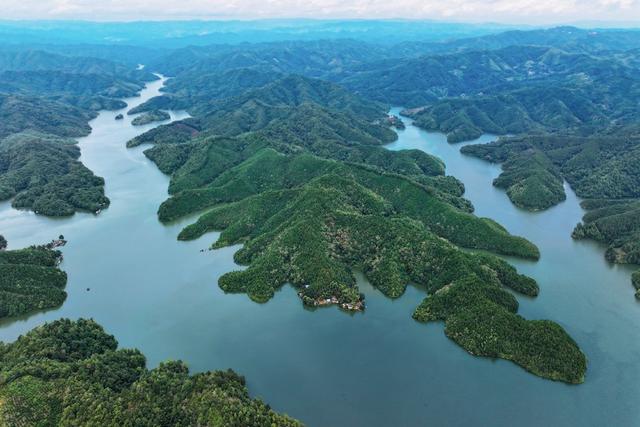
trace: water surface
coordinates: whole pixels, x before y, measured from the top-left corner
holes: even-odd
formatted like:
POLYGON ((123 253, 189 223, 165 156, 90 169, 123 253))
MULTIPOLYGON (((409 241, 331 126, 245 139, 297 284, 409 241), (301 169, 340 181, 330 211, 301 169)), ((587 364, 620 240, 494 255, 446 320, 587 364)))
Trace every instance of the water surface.
MULTIPOLYGON (((540 281, 541 295, 534 299, 521 298, 523 315, 530 318, 550 318, 565 326, 589 357, 589 371, 584 385, 572 386, 536 378, 510 362, 472 357, 445 337, 441 323, 420 324, 409 316, 425 295, 413 286, 398 300, 389 300, 358 277, 367 299, 367 312, 350 315, 333 308, 305 310, 291 287, 285 287, 267 304, 255 304, 244 295, 226 295, 217 287, 218 276, 237 267, 231 258, 237 247, 203 252, 217 236, 212 232, 193 242, 178 242, 175 237, 187 220, 166 227, 157 221, 156 208, 167 196, 168 179, 141 153, 145 147, 125 149, 125 141, 158 124, 133 128, 130 115, 117 122, 113 117, 157 94, 162 82, 151 83, 139 98, 128 99, 128 109, 102 113, 91 123, 93 134, 79 140, 84 164, 106 180, 106 191, 112 205, 98 216, 80 213, 71 218, 54 220, 12 209, 8 203, 0 204, 0 231, 14 248, 48 241, 62 233, 68 239, 62 267, 69 274, 68 297, 62 308, 0 323, 0 340, 9 341, 44 322, 64 317, 94 317, 126 347, 138 347, 146 354, 150 368, 167 359, 183 359, 195 371, 231 368, 246 376, 251 393, 312 426, 515 425, 638 425, 640 414, 634 402, 640 388, 637 365, 640 360, 639 312, 629 280, 629 269, 606 264, 598 245, 571 241, 569 233, 582 214, 575 195, 568 189, 567 201, 543 213, 531 214, 513 207, 504 193, 490 185, 500 168, 459 154, 459 146, 448 145, 441 134, 427 133, 409 125, 390 149, 417 148, 437 155, 447 162, 448 172, 462 179, 479 215, 495 218, 511 231, 533 240, 543 252, 540 262, 513 261, 520 269, 540 281)), ((172 120, 187 114, 172 113, 172 120)))

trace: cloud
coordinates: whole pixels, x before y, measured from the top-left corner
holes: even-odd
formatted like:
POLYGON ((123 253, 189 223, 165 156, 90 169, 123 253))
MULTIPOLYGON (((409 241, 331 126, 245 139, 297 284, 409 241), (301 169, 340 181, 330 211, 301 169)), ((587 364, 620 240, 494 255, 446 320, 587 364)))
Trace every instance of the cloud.
POLYGON ((481 21, 529 23, 541 24, 585 20, 640 21, 640 0, 2 0, 3 19, 59 19, 126 20, 202 18, 293 18, 297 17, 318 18, 385 18, 444 19, 476 22, 481 21))

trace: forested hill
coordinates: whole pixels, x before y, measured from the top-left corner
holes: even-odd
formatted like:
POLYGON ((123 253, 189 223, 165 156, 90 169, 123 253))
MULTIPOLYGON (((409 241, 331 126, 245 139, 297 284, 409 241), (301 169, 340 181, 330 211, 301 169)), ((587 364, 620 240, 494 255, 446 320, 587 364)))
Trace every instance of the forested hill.
POLYGON ((45 425, 138 425, 151 426, 200 425, 249 426, 301 426, 298 421, 275 412, 260 400, 249 397, 244 378, 229 370, 190 374, 187 366, 181 361, 166 362, 151 370, 147 369, 145 356, 137 349, 119 349, 117 340, 92 320, 79 319, 74 321, 63 319, 36 328, 9 344, 0 343, 0 424, 10 426, 45 425))
POLYGON ((12 205, 17 208, 30 209, 39 214, 54 216, 72 215, 76 211, 98 212, 109 205, 109 200, 104 194, 104 180, 96 176, 79 161, 80 151, 74 140, 28 131, 9 135, 0 141, 0 200, 12 199, 12 205))
POLYGON ((496 33, 474 37, 449 39, 445 40, 419 43, 405 42, 396 45, 396 50, 413 52, 419 49, 422 54, 432 54, 450 52, 489 50, 495 50, 510 46, 543 46, 559 48, 565 51, 580 53, 596 53, 616 51, 621 52, 640 48, 639 29, 588 29, 571 26, 561 26, 542 29, 501 31, 496 33))
POLYGON ((115 78, 130 78, 142 81, 155 79, 152 73, 143 69, 139 69, 110 59, 98 58, 90 56, 77 56, 77 47, 66 48, 63 53, 56 53, 35 48, 15 49, 5 46, 0 51, 0 71, 58 71, 79 74, 87 74, 105 76, 111 76, 115 78))
MULTIPOLYGON (((255 80, 238 86, 226 97, 215 82, 225 83, 221 78, 197 80, 198 67, 178 74, 166 94, 141 109, 152 108, 158 102, 198 102, 189 108, 195 117, 157 128, 131 141, 128 145, 154 144, 144 153, 171 177, 169 191, 172 196, 159 207, 159 219, 168 222, 201 211, 200 218, 181 232, 179 239, 193 239, 210 230, 224 230, 213 248, 243 242, 245 247, 235 255, 236 261, 248 265, 246 270, 225 274, 218 283, 224 291, 247 293, 254 301, 265 302, 285 283, 293 284, 305 306, 336 304, 346 311, 363 310, 366 304, 351 271, 356 268, 363 270, 369 281, 391 299, 402 295, 408 282, 420 283, 433 295, 441 295, 436 305, 425 303, 413 314, 420 321, 446 320, 448 336, 473 354, 506 358, 543 377, 575 383, 582 381, 586 366, 584 356, 570 337, 553 322, 528 322, 517 315, 517 301, 503 288, 507 287, 533 297, 539 292, 536 283, 493 255, 468 255, 459 246, 536 259, 539 255, 537 248, 527 240, 511 235, 494 221, 473 216, 471 204, 462 198, 463 187, 454 177, 445 177, 443 162, 418 150, 390 151, 380 146, 396 137, 388 127, 387 105, 360 97, 335 84, 293 74, 266 80, 262 86, 255 80), (212 96, 207 103, 206 92, 196 95, 183 89, 194 77, 212 96), (487 333, 497 333, 506 347, 492 346, 480 349, 476 345, 488 339, 487 333), (454 331, 462 319, 473 319, 464 331, 454 331), (500 322, 485 321, 486 309, 500 322)), ((241 75, 267 76, 250 72, 241 75)))
MULTIPOLYGON (((372 102, 354 94, 335 84, 325 81, 292 74, 287 76, 271 73, 264 73, 245 70, 238 70, 212 77, 207 73, 206 86, 201 86, 197 96, 192 95, 194 88, 188 91, 182 90, 191 74, 173 80, 178 83, 169 85, 164 96, 154 98, 136 108, 133 112, 149 111, 157 107, 170 107, 181 106, 185 108, 193 115, 207 122, 223 122, 224 118, 219 116, 229 113, 236 114, 241 110, 262 109, 255 117, 246 117, 247 120, 253 120, 257 123, 268 123, 269 117, 278 114, 277 110, 291 109, 310 103, 360 116, 369 121, 382 118, 388 108, 385 104, 372 102), (232 83, 230 88, 229 77, 232 83)), ((232 123, 233 119, 226 121, 232 123)))
POLYGON ((640 169, 637 165, 640 160, 640 136, 602 136, 580 137, 546 135, 502 138, 491 144, 465 146, 461 150, 464 154, 472 155, 489 161, 503 163, 503 172, 495 182, 497 186, 506 188, 510 197, 515 204, 533 209, 546 208, 564 199, 563 180, 567 180, 579 197, 590 199, 631 199, 640 197, 640 169))
POLYGON ((339 40, 289 41, 232 45, 191 46, 171 51, 151 62, 148 67, 171 76, 183 75, 187 72, 193 75, 199 75, 223 72, 236 69, 258 69, 272 72, 301 74, 311 77, 321 77, 340 72, 345 69, 364 64, 376 59, 383 59, 393 55, 393 50, 387 46, 349 39, 339 40))
POLYGON ((622 91, 628 84, 614 85, 614 83, 624 83, 623 79, 636 76, 637 68, 608 51, 595 55, 571 52, 552 47, 540 46, 510 46, 495 50, 483 50, 422 56, 417 58, 383 61, 348 70, 337 79, 349 89, 381 101, 412 108, 424 106, 444 98, 471 98, 491 95, 496 96, 515 89, 521 89, 532 86, 538 88, 566 86, 597 93, 597 84, 607 83, 607 79, 616 78, 607 87, 616 89, 619 96, 626 96, 622 91))

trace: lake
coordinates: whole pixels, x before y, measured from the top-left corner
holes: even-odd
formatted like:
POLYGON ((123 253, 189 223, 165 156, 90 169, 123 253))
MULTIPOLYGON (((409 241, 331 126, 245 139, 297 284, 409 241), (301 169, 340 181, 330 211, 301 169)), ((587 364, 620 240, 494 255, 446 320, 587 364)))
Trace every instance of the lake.
MULTIPOLYGON (((522 314, 528 318, 547 318, 557 321, 574 337, 590 360, 585 384, 574 386, 543 380, 506 361, 472 357, 444 336, 442 323, 420 324, 410 316, 425 294, 413 285, 397 300, 389 300, 359 276, 358 281, 368 303, 365 313, 348 314, 333 307, 314 310, 305 309, 292 288, 285 285, 268 304, 252 303, 246 295, 225 295, 216 285, 220 275, 237 268, 232 257, 238 246, 203 252, 218 236, 212 232, 192 242, 178 242, 175 237, 190 218, 170 225, 159 224, 156 214, 158 206, 167 196, 168 179, 141 152, 148 147, 125 148, 126 141, 158 124, 134 127, 125 111, 158 94, 162 80, 149 84, 140 97, 128 99, 126 110, 103 112, 91 122, 92 134, 79 140, 84 164, 106 180, 106 192, 112 205, 98 215, 80 213, 65 219, 51 219, 12 209, 7 201, 0 205, 0 230, 12 248, 47 242, 61 234, 67 238, 62 266, 69 276, 67 301, 58 309, 0 323, 0 340, 11 341, 39 324, 60 318, 92 317, 119 340, 121 347, 137 347, 146 354, 150 368, 167 359, 184 359, 193 372, 231 368, 247 377, 250 393, 311 426, 512 425, 589 425, 638 425, 640 412, 634 400, 640 390, 640 308, 633 295, 629 267, 609 265, 604 259, 602 246, 570 239, 570 232, 583 213, 569 187, 567 201, 542 213, 529 213, 512 206, 504 192, 490 186, 500 167, 459 154, 460 145, 449 145, 442 134, 425 132, 409 125, 388 149, 417 148, 436 155, 447 163, 447 172, 463 180, 478 215, 494 218, 515 234, 525 236, 539 246, 542 256, 538 262, 511 260, 521 271, 537 279, 541 289, 539 298, 520 298, 522 314), (125 113, 125 120, 115 121, 118 113, 125 113)), ((171 112, 172 121, 189 116, 183 112, 171 112)), ((485 135, 476 143, 493 140, 485 135)))

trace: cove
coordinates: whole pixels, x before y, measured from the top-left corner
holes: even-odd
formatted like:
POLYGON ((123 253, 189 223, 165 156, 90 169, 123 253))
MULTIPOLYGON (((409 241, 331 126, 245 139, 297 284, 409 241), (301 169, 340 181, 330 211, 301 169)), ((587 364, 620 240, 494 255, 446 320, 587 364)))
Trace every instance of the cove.
MULTIPOLYGON (((238 268, 231 259, 238 246, 203 252, 218 236, 212 232, 192 242, 179 242, 175 238, 188 219, 166 226, 157 221, 156 209, 167 196, 168 179, 142 154, 145 147, 125 149, 126 141, 158 124, 133 127, 125 111, 158 94, 164 81, 151 82, 139 97, 126 100, 129 105, 122 111, 103 112, 91 122, 92 134, 79 140, 84 164, 104 179, 111 206, 99 215, 79 214, 67 219, 49 219, 11 208, 8 202, 0 204, 0 231, 14 248, 48 241, 62 233, 70 241, 63 249, 65 259, 61 267, 69 274, 68 298, 62 308, 0 323, 0 340, 11 341, 37 325, 63 317, 93 317, 125 347, 138 347, 147 357, 150 368, 167 359, 182 359, 195 371, 231 368, 246 376, 251 393, 311 426, 510 425, 635 425, 640 419, 634 399, 640 386, 636 365, 640 357, 639 316, 627 268, 608 266, 598 245, 571 241, 570 231, 582 214, 574 195, 548 212, 531 214, 513 207, 504 193, 490 186, 500 167, 462 156, 442 135, 424 132, 409 124, 390 149, 417 148, 437 155, 447 163, 448 173, 463 180, 478 215, 493 217, 514 233, 527 237, 539 246, 543 255, 539 262, 512 260, 521 271, 539 280, 541 296, 530 300, 519 297, 522 314, 528 318, 548 318, 559 322, 577 341, 589 358, 589 368, 584 385, 571 386, 538 378, 509 362, 472 357, 445 337, 442 324, 423 324, 413 321, 410 315, 425 295, 413 286, 398 300, 389 300, 358 277, 367 301, 367 311, 350 315, 333 307, 306 311, 291 287, 285 286, 268 304, 255 304, 244 295, 225 295, 216 284, 221 274, 238 268), (118 113, 126 114, 123 121, 114 120, 118 113)), ((187 116, 184 112, 171 112, 172 121, 187 116)))

